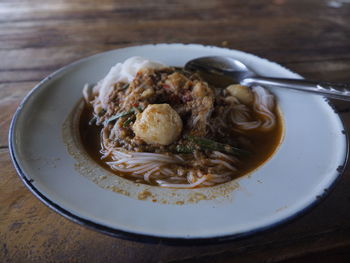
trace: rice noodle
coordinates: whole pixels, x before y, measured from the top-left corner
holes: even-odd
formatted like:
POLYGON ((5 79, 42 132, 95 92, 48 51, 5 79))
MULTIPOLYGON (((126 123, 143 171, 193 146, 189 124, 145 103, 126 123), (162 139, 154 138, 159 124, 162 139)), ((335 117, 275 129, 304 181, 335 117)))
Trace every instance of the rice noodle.
POLYGON ((101 161, 102 160, 106 158, 109 157, 112 151, 113 150, 108 150, 110 151, 105 151, 101 157, 101 161))
POLYGON ((232 156, 232 155, 230 156, 226 154, 222 153, 218 151, 213 151, 213 155, 219 157, 221 157, 228 160, 232 162, 237 162, 238 160, 237 158, 232 156))
POLYGON ((195 182, 196 180, 196 178, 194 176, 194 171, 191 170, 188 172, 187 179, 190 184, 195 182))
MULTIPOLYGON (((177 188, 192 188, 201 185, 208 186, 229 181, 231 177, 224 174, 223 176, 217 175, 212 176, 204 175, 200 170, 194 171, 188 171, 187 180, 183 177, 179 176, 174 176, 174 172, 170 169, 163 166, 171 164, 180 164, 184 162, 184 159, 179 155, 174 155, 172 156, 164 154, 140 152, 125 152, 125 149, 116 150, 120 148, 112 149, 104 149, 104 155, 108 154, 113 156, 113 161, 106 162, 112 169, 121 172, 130 174, 130 176, 141 179, 149 183, 152 175, 160 187, 177 188), (157 177, 166 177, 166 180, 157 179, 157 177), (209 183, 202 184, 207 181, 211 181, 209 183)), ((227 162, 235 161, 234 157, 231 157, 216 151, 212 154, 227 160, 215 159, 211 160, 212 164, 224 166, 232 171, 237 171, 234 167, 227 162)))
POLYGON ((156 167, 152 169, 145 173, 144 174, 144 180, 148 182, 150 182, 150 177, 152 174, 154 172, 160 168, 156 167))
POLYGON ((128 58, 124 63, 118 63, 112 67, 106 76, 98 83, 97 88, 94 92, 98 92, 98 98, 105 109, 107 108, 108 99, 108 95, 109 95, 113 88, 113 84, 119 82, 123 82, 130 83, 134 78, 137 73, 140 69, 153 68, 163 68, 166 66, 159 62, 154 62, 141 57, 135 57, 128 58))
POLYGON ((254 95, 254 103, 253 108, 255 112, 259 115, 261 119, 257 120, 251 121, 251 117, 249 113, 249 109, 243 104, 232 107, 231 120, 239 129, 245 130, 249 130, 260 129, 266 131, 271 129, 275 126, 276 122, 275 116, 272 112, 274 105, 274 96, 267 91, 267 90, 260 86, 255 86, 251 88, 254 95))
POLYGON ((174 175, 174 172, 168 168, 164 168, 163 167, 162 172, 164 175, 168 175, 169 176, 174 175))
POLYGON ((87 102, 88 104, 91 99, 91 86, 89 84, 85 84, 83 88, 83 96, 86 102, 87 102))
POLYGON ((237 169, 228 163, 222 160, 218 159, 214 159, 214 160, 209 161, 214 164, 221 164, 228 168, 229 169, 233 171, 237 171, 237 169))
POLYGON ((170 188, 193 188, 201 184, 207 180, 207 176, 203 176, 203 177, 199 179, 195 182, 190 184, 175 184, 167 183, 166 181, 160 180, 156 180, 156 181, 160 186, 170 188))
POLYGON ((143 169, 140 169, 133 172, 136 174, 138 174, 146 172, 155 168, 158 168, 159 170, 158 164, 151 165, 150 163, 150 165, 141 167, 143 169))
POLYGON ((114 150, 112 150, 112 153, 117 156, 119 157, 122 156, 120 157, 130 158, 133 156, 130 154, 125 153, 120 151, 114 150))
POLYGON ((254 110, 259 114, 260 114, 263 119, 263 124, 262 122, 261 128, 264 130, 269 130, 275 126, 276 121, 275 116, 272 112, 274 105, 274 96, 267 91, 267 90, 260 86, 256 86, 252 88, 255 97, 254 110))

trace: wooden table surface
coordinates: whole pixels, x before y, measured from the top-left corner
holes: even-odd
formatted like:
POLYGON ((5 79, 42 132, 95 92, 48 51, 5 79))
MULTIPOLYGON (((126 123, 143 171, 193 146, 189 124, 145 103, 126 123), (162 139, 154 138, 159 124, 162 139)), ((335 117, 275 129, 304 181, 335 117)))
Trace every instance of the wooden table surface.
MULTIPOLYGON (((98 0, 1 0, 0 5, 0 262, 204 262, 338 262, 350 262, 350 169, 346 169, 340 180, 325 200, 302 216, 277 228, 261 234, 228 243, 202 246, 169 246, 162 244, 146 244, 112 238, 85 228, 66 219, 46 207, 27 190, 18 178, 9 157, 7 138, 9 123, 16 108, 21 100, 42 78, 64 65, 81 58, 104 51, 127 46, 151 43, 197 43, 221 46, 253 53, 277 62, 308 78, 336 81, 350 81, 350 0, 190 0, 184 1, 98 0)), ((337 102, 337 107, 346 124, 346 130, 350 130, 350 104, 337 102)))

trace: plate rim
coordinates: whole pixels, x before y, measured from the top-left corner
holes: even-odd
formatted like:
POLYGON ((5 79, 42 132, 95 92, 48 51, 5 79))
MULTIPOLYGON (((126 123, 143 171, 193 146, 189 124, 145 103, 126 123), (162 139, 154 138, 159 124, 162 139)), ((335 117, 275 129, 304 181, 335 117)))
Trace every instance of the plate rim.
POLYGON ((161 243, 178 246, 185 245, 203 245, 223 243, 247 237, 270 230, 289 222, 298 217, 305 214, 327 197, 341 177, 344 172, 348 162, 349 154, 349 135, 345 128, 344 121, 336 111, 331 101, 326 98, 324 100, 339 118, 342 128, 342 132, 345 136, 345 150, 343 163, 339 164, 335 178, 331 184, 313 201, 302 209, 291 215, 271 224, 240 233, 201 238, 171 237, 164 237, 153 235, 130 232, 110 227, 76 215, 62 207, 44 195, 32 184, 33 180, 22 169, 17 159, 14 147, 15 143, 15 126, 19 115, 21 114, 23 106, 32 95, 35 92, 48 81, 68 69, 76 65, 100 55, 119 50, 131 48, 158 46, 175 46, 177 45, 220 49, 228 51, 237 51, 269 62, 277 65, 301 77, 300 75, 277 63, 261 57, 254 54, 234 49, 219 47, 211 45, 172 43, 160 43, 153 44, 129 46, 110 50, 98 53, 75 61, 53 72, 39 82, 22 100, 16 110, 10 124, 8 136, 9 153, 13 164, 19 177, 24 185, 29 189, 31 193, 47 206, 62 216, 76 223, 99 232, 110 236, 128 240, 154 244, 155 243, 161 243))

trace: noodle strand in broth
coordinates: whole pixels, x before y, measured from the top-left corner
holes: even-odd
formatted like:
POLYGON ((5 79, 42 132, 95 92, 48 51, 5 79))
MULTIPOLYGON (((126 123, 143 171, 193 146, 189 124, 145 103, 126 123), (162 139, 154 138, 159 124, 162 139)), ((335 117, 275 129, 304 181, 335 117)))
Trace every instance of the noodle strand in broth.
POLYGON ((81 138, 88 152, 102 165, 118 175, 137 182, 171 188, 191 188, 212 186, 230 181, 256 168, 269 158, 281 140, 282 128, 280 117, 276 110, 275 96, 261 86, 247 87, 234 84, 227 87, 208 83, 197 73, 171 67, 139 57, 132 57, 121 63, 116 64, 103 79, 94 86, 84 85, 83 94, 86 104, 80 123, 81 138))

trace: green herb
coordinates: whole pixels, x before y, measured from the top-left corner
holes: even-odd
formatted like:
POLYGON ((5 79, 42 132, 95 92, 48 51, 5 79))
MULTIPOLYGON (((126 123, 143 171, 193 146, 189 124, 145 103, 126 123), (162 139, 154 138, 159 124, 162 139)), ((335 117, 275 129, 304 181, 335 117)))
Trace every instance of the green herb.
POLYGON ((130 123, 134 121, 135 118, 131 117, 129 118, 123 123, 123 127, 126 128, 128 126, 129 126, 130 123))
POLYGON ((180 145, 176 145, 176 149, 175 149, 177 153, 193 153, 194 149, 195 150, 193 146, 180 145))
POLYGON ((139 105, 138 107, 134 107, 130 109, 130 110, 126 112, 122 112, 115 115, 111 117, 104 122, 104 125, 107 125, 109 122, 117 120, 120 118, 131 115, 132 114, 138 113, 138 112, 142 111, 142 109, 139 105))
POLYGON ((133 112, 134 111, 130 110, 126 112, 122 112, 115 115, 111 117, 105 121, 104 125, 106 125, 111 122, 119 119, 119 118, 127 116, 133 113, 133 112))
POLYGON ((245 150, 240 149, 227 144, 220 143, 209 139, 195 136, 191 136, 187 135, 189 136, 185 136, 185 138, 200 146, 201 149, 206 150, 204 149, 214 150, 227 153, 230 154, 249 154, 249 152, 245 150))

